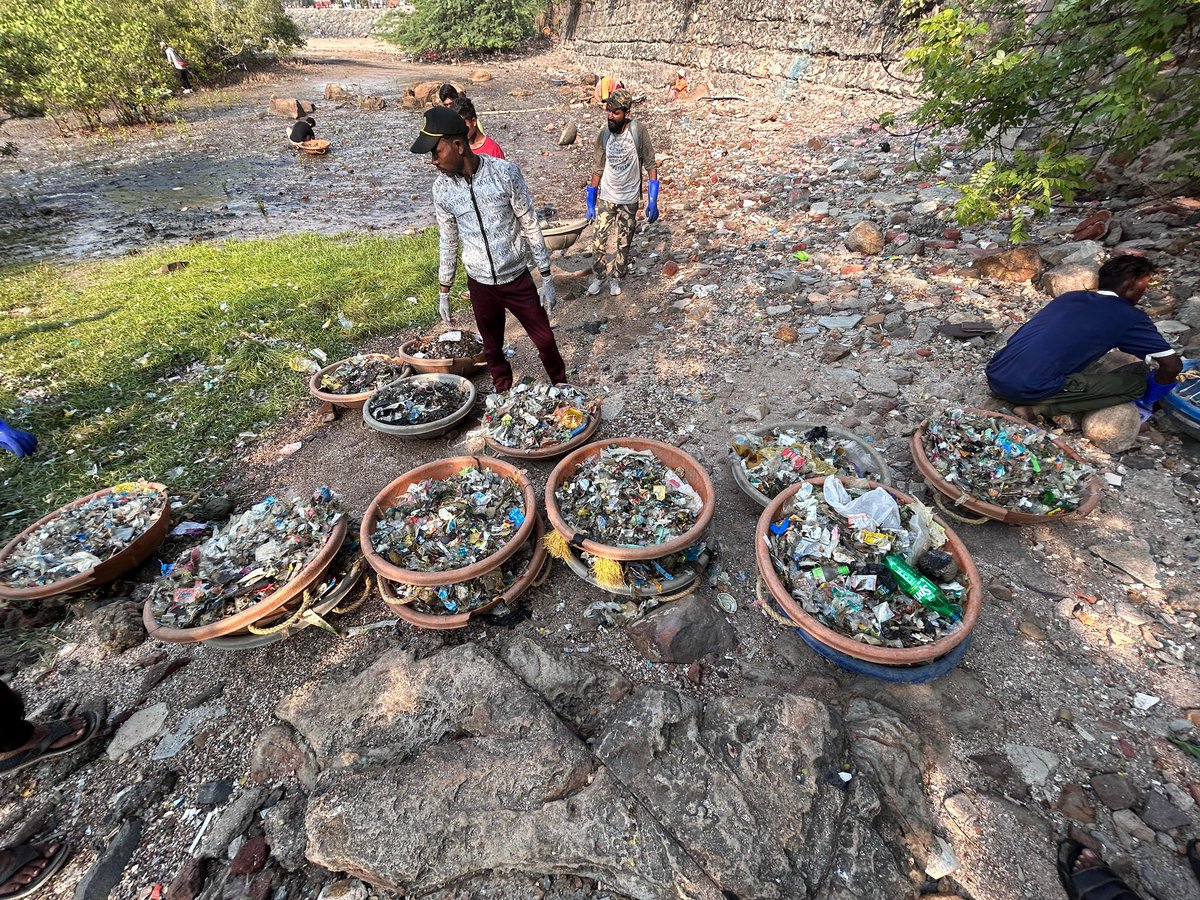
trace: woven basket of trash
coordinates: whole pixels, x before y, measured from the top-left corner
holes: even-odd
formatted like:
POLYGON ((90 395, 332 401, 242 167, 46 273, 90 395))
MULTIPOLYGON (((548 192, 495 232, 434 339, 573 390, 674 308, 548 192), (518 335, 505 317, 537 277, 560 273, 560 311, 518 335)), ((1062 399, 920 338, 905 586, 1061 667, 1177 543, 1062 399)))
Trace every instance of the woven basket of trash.
POLYGON ((182 552, 173 564, 165 566, 143 608, 143 621, 151 637, 177 644, 248 633, 249 627, 276 617, 278 612, 300 602, 305 591, 320 581, 338 556, 347 532, 346 518, 337 499, 325 486, 306 499, 267 497, 215 529, 205 541, 182 552))
POLYGON ((119 484, 81 497, 47 514, 23 530, 0 551, 0 598, 18 601, 35 600, 88 590, 115 580, 143 563, 165 539, 170 519, 168 489, 161 483, 138 481, 119 484))
POLYGON ((929 486, 952 502, 938 504, 944 512, 959 519, 966 510, 983 519, 1015 524, 1045 524, 1089 515, 1098 507, 1103 487, 1102 478, 1078 453, 1063 440, 1022 419, 999 412, 976 409, 950 409, 921 423, 910 438, 914 462, 929 486))
POLYGON ((417 627, 444 630, 466 627, 472 619, 488 612, 502 603, 512 605, 536 582, 547 564, 548 555, 543 543, 545 527, 535 515, 534 531, 515 553, 495 568, 471 580, 449 584, 420 586, 391 581, 381 576, 378 580, 381 595, 387 604, 400 618, 417 627))
POLYGON ((706 570, 715 551, 715 539, 710 528, 710 533, 700 541, 684 550, 655 559, 621 562, 622 583, 618 584, 603 583, 592 573, 597 561, 594 555, 582 550, 577 552, 568 545, 562 560, 572 572, 586 582, 608 593, 635 599, 677 597, 693 589, 702 573, 706 570))
POLYGON ((821 477, 790 487, 774 499, 757 522, 755 550, 759 576, 770 597, 790 622, 824 645, 856 659, 894 666, 925 665, 949 653, 969 636, 977 621, 983 600, 980 579, 971 555, 958 537, 925 505, 901 491, 868 480, 821 477))
POLYGON ((478 394, 471 380, 458 375, 439 373, 414 375, 399 379, 378 389, 363 406, 363 418, 366 425, 380 432, 401 438, 432 439, 445 434, 471 415, 478 394))
POLYGON ((418 373, 442 373, 469 376, 477 374, 486 368, 486 363, 481 336, 477 333, 459 329, 450 329, 438 333, 410 340, 399 346, 398 357, 418 373))
POLYGON ((409 585, 432 586, 455 584, 477 578, 500 566, 528 541, 536 521, 536 498, 530 480, 511 463, 488 457, 464 456, 438 460, 410 470, 383 489, 368 506, 361 527, 361 543, 367 563, 383 578, 409 585))
POLYGON ((523 381, 508 391, 486 396, 483 418, 485 443, 495 453, 521 459, 546 459, 561 456, 589 442, 600 424, 599 404, 580 389, 566 384, 553 385, 528 381, 523 381))
POLYGON ((318 400, 349 409, 361 409, 371 395, 381 386, 396 380, 405 374, 406 366, 400 359, 383 354, 357 354, 325 367, 314 373, 309 381, 309 393, 318 400))
POLYGON ((589 554, 591 572, 598 585, 610 590, 627 585, 623 563, 657 559, 686 550, 699 542, 709 529, 715 508, 714 490, 708 474, 692 456, 677 448, 659 441, 637 438, 623 438, 610 441, 596 442, 577 449, 560 461, 549 477, 545 494, 547 514, 553 529, 546 539, 551 554, 565 561, 570 551, 589 554))
POLYGON ((892 485, 890 469, 880 453, 865 439, 851 431, 835 426, 802 421, 760 428, 734 438, 730 450, 730 468, 735 482, 746 495, 763 507, 786 488, 810 478, 830 475, 837 476, 868 478, 886 485, 892 485))

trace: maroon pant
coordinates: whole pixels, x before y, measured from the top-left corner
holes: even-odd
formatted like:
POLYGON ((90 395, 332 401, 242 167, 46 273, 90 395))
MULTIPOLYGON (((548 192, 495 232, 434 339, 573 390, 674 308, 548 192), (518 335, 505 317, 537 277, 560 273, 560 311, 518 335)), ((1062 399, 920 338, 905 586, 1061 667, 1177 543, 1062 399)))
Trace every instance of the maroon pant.
POLYGON ((468 278, 468 287, 476 322, 483 342, 484 350, 495 389, 498 393, 511 389, 513 378, 512 368, 503 353, 506 311, 511 311, 522 325, 537 349, 544 367, 552 383, 564 383, 567 379, 566 367, 557 347, 548 316, 540 304, 536 286, 527 271, 510 283, 499 285, 485 285, 468 278))

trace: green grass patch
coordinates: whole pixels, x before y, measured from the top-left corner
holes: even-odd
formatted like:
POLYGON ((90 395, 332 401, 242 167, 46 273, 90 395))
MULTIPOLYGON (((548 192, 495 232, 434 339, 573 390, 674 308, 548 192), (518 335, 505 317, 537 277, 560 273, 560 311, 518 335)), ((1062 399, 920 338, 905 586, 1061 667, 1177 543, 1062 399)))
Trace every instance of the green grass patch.
POLYGON ((25 524, 73 497, 132 478, 162 480, 177 494, 200 489, 223 476, 239 450, 292 409, 307 395, 303 377, 290 366, 293 359, 319 347, 333 361, 357 350, 365 340, 436 320, 437 234, 432 230, 410 237, 292 235, 272 239, 195 244, 140 254, 126 259, 91 264, 0 268, 0 417, 38 435, 39 453, 22 461, 0 452, 0 543, 25 524), (160 265, 184 260, 189 266, 166 275, 155 274, 160 265))

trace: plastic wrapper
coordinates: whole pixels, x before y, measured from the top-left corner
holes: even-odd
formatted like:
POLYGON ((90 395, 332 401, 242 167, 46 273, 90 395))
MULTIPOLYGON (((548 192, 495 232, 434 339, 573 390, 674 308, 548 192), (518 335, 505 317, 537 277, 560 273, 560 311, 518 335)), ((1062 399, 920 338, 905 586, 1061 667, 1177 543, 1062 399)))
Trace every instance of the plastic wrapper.
POLYGON ((434 586, 418 586, 392 582, 393 589, 399 601, 426 615, 454 615, 472 612, 487 604, 512 586, 526 571, 531 563, 535 547, 533 542, 529 541, 499 567, 477 578, 455 584, 434 586))
POLYGON ((1082 503, 1095 469, 1069 457, 1054 443, 1051 435, 1032 425, 1020 425, 1009 420, 951 408, 929 421, 924 442, 928 457, 941 476, 973 497, 1001 507, 1035 515, 1051 515, 1076 510, 1082 503))
POLYGON ((155 583, 151 597, 155 618, 160 624, 174 628, 199 627, 240 612, 284 587, 318 556, 333 528, 343 515, 340 505, 328 488, 321 487, 307 500, 296 498, 285 501, 270 495, 216 530, 212 536, 198 546, 185 550, 155 583))
POLYGON ((369 412, 377 421, 388 425, 409 426, 426 424, 448 417, 463 406, 466 398, 461 390, 455 384, 433 380, 425 381, 412 378, 404 378, 380 389, 367 400, 369 412))
POLYGON ((747 434, 737 437, 732 444, 731 451, 751 485, 767 497, 773 498, 789 486, 814 477, 829 475, 869 478, 878 481, 881 473, 874 471, 875 467, 870 455, 857 442, 830 434, 823 425, 802 432, 779 427, 764 435, 747 434))
POLYGON ((393 564, 412 571, 441 572, 463 568, 485 559, 500 549, 525 521, 521 488, 516 481, 485 468, 467 467, 443 480, 430 479, 413 484, 388 508, 380 513, 372 539, 374 550, 393 564))
POLYGON ((702 500, 683 475, 666 465, 649 450, 640 451, 614 445, 603 449, 598 455, 585 461, 556 491, 555 496, 565 521, 575 530, 593 541, 610 546, 643 547, 662 544, 686 534, 696 523, 703 506, 702 500))
MULTIPOLYGON (((792 598, 819 622, 842 635, 870 645, 900 648, 930 643, 961 627, 961 602, 969 586, 957 582, 936 582, 907 564, 906 556, 916 545, 926 546, 918 560, 946 543, 946 532, 935 524, 919 503, 900 505, 884 490, 888 504, 878 494, 882 489, 848 491, 833 478, 825 481, 826 492, 817 493, 810 484, 803 485, 766 534, 773 566, 792 598)), ((928 571, 949 571, 938 557, 939 568, 928 571)))
POLYGON ((487 395, 483 423, 490 437, 499 444, 516 449, 529 450, 565 443, 586 429, 593 414, 587 396, 580 390, 569 385, 553 385, 523 381, 504 393, 487 395))
POLYGON ((88 571, 119 553, 148 531, 161 514, 168 497, 144 483, 124 483, 114 487, 111 492, 64 511, 25 537, 0 567, 0 582, 15 588, 24 588, 55 583, 88 571))
POLYGON ((388 358, 359 354, 346 359, 335 368, 322 375, 319 384, 320 391, 332 394, 345 395, 366 393, 401 376, 404 369, 404 363, 388 358))
POLYGON ((418 338, 408 350, 409 355, 417 358, 434 360, 449 359, 460 359, 473 357, 483 352, 483 345, 475 334, 459 330, 452 330, 436 335, 418 338))

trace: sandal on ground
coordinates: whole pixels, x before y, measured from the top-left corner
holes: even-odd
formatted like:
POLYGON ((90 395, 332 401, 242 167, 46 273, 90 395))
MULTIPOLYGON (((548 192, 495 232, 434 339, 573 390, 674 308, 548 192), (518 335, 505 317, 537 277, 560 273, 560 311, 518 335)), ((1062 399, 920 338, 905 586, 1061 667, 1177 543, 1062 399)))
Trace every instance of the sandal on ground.
POLYGON ((0 775, 15 773, 44 760, 54 758, 72 752, 93 738, 99 729, 101 721, 95 712, 86 711, 73 718, 54 721, 46 725, 46 732, 37 744, 8 758, 0 761, 0 775), (84 723, 82 736, 61 747, 51 746, 63 738, 80 730, 79 719, 84 723))
POLYGON ((1069 839, 1059 843, 1057 870, 1061 882, 1069 900, 1142 900, 1113 870, 1101 861, 1098 865, 1079 871, 1074 871, 1076 860, 1086 847, 1077 841, 1069 839))
POLYGON ((17 900, 33 896, 61 871, 69 856, 70 848, 64 842, 51 856, 45 857, 40 848, 44 845, 23 844, 15 847, 6 848, 11 855, 9 864, 0 869, 0 887, 5 885, 27 866, 42 860, 45 864, 39 873, 27 884, 19 888, 16 892, 2 895, 2 900, 17 900))

